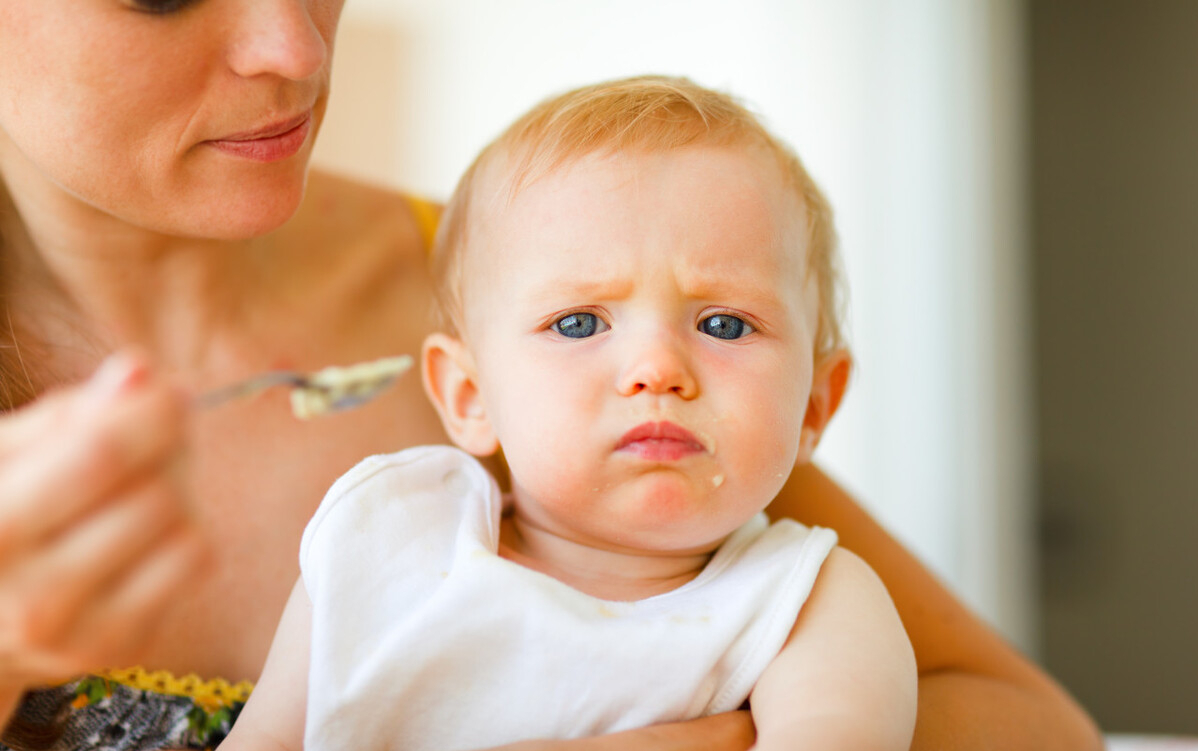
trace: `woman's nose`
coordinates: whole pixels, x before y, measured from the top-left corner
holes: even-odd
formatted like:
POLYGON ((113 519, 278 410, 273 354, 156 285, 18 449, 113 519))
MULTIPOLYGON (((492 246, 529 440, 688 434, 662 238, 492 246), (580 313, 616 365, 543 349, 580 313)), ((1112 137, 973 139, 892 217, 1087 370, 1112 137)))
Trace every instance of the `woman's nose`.
POLYGON ((630 396, 643 392, 651 394, 673 394, 685 399, 691 399, 698 395, 698 384, 681 342, 676 341, 669 335, 645 336, 631 346, 626 364, 619 376, 618 390, 621 395, 630 396))
POLYGON ((322 13, 319 6, 330 4, 325 0, 249 0, 241 4, 242 12, 235 22, 236 30, 229 49, 229 65, 239 75, 246 78, 262 75, 274 75, 297 81, 308 79, 320 72, 328 60, 330 40, 335 28, 336 13, 322 13), (317 6, 316 14, 310 6, 317 6))

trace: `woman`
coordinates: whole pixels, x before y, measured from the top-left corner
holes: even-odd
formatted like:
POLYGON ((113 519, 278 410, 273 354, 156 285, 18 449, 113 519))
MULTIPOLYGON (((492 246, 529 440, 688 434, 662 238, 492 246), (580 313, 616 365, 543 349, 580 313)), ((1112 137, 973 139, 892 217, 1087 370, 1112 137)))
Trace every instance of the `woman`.
MULTIPOLYGON (((254 680, 295 575, 299 533, 330 482, 363 455, 444 439, 412 376, 366 407, 304 423, 292 419, 279 392, 208 410, 197 410, 190 395, 269 369, 310 369, 418 350, 431 298, 424 267, 429 238, 426 206, 306 169, 327 100, 331 46, 343 0, 0 0, 0 332, 0 382, 7 416, 0 419, 0 716, 11 721, 4 740, 14 747, 118 745, 140 732, 147 743, 177 744, 180 712, 189 743, 215 743, 247 687, 178 676, 254 680), (137 705, 150 714, 118 723, 111 707, 130 683, 147 687, 137 705), (60 683, 68 676, 140 663, 169 673, 118 671, 25 696, 27 688, 60 683)), ((1059 687, 985 628, 829 480, 814 470, 795 473, 774 511, 839 529, 843 543, 868 559, 889 585, 915 646, 922 674, 915 748, 1088 748, 1100 745, 1092 723, 1059 687)), ((742 713, 578 743, 614 748, 745 748, 752 732, 742 713)))

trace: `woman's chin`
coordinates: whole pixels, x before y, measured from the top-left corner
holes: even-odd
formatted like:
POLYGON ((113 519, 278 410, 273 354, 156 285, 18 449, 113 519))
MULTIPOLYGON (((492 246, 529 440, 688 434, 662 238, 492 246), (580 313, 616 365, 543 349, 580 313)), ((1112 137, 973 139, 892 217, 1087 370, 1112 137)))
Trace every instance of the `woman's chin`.
POLYGON ((294 216, 302 201, 307 176, 285 182, 277 181, 273 184, 256 186, 242 185, 203 200, 184 203, 178 211, 160 215, 160 221, 149 221, 146 225, 166 234, 216 240, 243 240, 267 234, 279 228, 294 216))

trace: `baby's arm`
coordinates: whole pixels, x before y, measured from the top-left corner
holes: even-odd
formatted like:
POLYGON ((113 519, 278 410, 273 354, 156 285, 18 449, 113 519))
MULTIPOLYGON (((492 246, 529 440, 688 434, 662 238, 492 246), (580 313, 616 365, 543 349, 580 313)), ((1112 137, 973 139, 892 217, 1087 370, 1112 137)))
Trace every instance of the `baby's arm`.
POLYGON ((894 606, 881 581, 863 561, 848 550, 836 549, 827 559, 785 645, 760 678, 750 697, 753 718, 757 727, 757 749, 852 749, 856 751, 906 750, 910 747, 916 716, 917 674, 913 651, 894 606))
POLYGON ((311 602, 300 579, 294 587, 282 616, 259 681, 229 735, 220 745, 220 751, 302 751, 305 725, 311 625, 311 602))
POLYGON ((912 751, 963 751, 975 749, 1002 748, 1011 751, 1098 751, 1104 747, 1098 728, 1081 707, 1043 670, 1024 657, 963 604, 921 562, 894 539, 852 497, 813 464, 797 467, 769 509, 771 518, 792 517, 806 524, 836 529, 842 546, 862 556, 883 580, 898 609, 916 653, 920 675, 919 710, 912 751))

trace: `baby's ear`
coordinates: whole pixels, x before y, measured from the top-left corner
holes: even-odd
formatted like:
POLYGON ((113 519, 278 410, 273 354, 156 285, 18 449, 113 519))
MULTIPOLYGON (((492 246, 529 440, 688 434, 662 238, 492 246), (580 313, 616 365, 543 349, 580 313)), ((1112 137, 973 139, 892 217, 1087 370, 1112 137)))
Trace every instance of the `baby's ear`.
POLYGON ((852 357, 846 349, 838 349, 822 357, 815 365, 811 389, 800 438, 800 449, 797 463, 802 464, 809 461, 830 420, 839 407, 846 390, 852 366, 852 357))
POLYGON ((425 391, 438 412, 449 438, 459 447, 476 456, 488 456, 496 452, 499 445, 475 380, 475 366, 472 357, 462 341, 442 333, 433 333, 426 338, 422 350, 422 373, 425 391))

